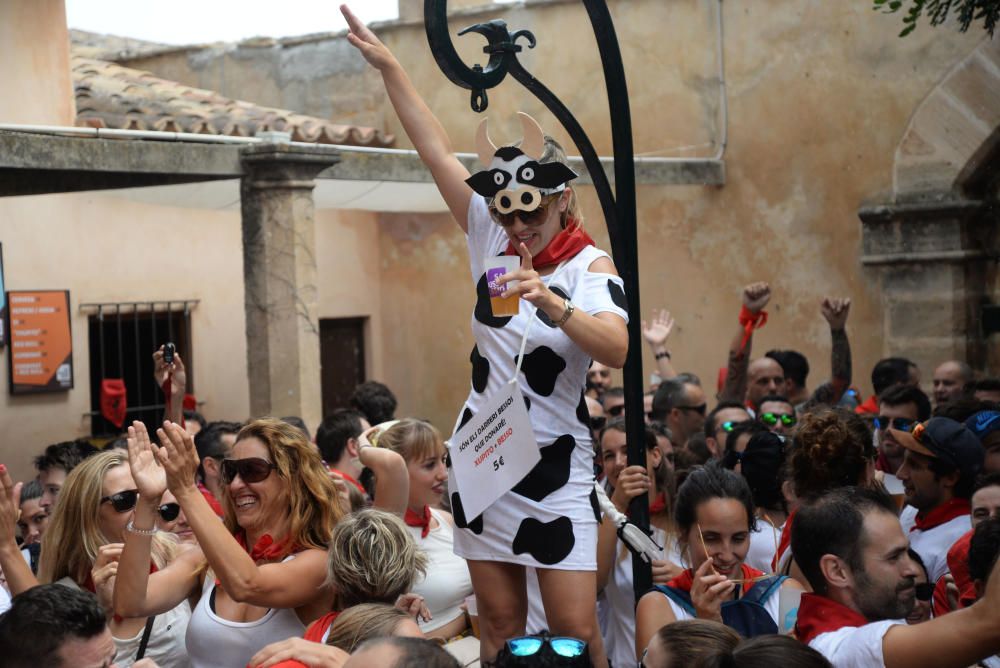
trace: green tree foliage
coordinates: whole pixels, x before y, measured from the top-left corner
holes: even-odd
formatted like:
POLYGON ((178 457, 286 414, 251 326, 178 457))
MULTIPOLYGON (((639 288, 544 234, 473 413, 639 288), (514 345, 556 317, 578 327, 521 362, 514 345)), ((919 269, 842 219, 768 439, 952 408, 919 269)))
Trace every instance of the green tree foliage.
POLYGON ((932 26, 941 25, 953 11, 957 15, 961 31, 965 33, 974 21, 982 20, 985 28, 992 38, 997 23, 1000 18, 1000 0, 874 0, 874 8, 889 14, 905 9, 904 27, 899 37, 905 37, 915 29, 921 17, 927 16, 932 26))

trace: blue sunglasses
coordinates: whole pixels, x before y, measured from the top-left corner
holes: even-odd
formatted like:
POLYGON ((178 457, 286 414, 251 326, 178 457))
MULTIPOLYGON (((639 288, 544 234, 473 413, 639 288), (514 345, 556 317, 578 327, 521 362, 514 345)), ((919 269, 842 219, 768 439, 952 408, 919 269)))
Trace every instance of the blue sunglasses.
POLYGON ((526 636, 507 640, 506 644, 512 655, 520 657, 531 656, 537 654, 545 644, 549 645, 554 653, 560 656, 570 658, 578 657, 587 651, 587 644, 579 639, 568 637, 552 637, 547 636, 526 636))
POLYGON ((875 428, 881 430, 891 428, 907 432, 912 431, 914 426, 919 422, 919 420, 903 418, 891 418, 879 416, 874 419, 874 424, 875 428))

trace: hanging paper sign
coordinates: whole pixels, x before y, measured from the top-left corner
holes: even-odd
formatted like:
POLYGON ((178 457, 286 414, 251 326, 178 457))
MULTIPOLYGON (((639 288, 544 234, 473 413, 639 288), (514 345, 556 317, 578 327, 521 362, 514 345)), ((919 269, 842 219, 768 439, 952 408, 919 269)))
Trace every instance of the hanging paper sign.
POLYGON ((9 374, 11 394, 65 391, 73 388, 72 347, 68 291, 9 291, 7 296, 9 327, 9 374))
POLYGON ((482 409, 451 437, 448 445, 452 468, 462 500, 462 504, 466 518, 475 518, 522 480, 541 459, 539 449, 521 391, 516 382, 509 382, 485 401, 482 409))

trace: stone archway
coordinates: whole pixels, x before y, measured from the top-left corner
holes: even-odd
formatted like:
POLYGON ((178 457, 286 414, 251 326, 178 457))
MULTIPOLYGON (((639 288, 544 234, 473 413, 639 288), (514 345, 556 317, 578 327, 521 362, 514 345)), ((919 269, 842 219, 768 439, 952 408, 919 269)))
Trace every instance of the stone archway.
POLYGON ((863 226, 863 264, 876 272, 880 280, 883 311, 883 353, 905 355, 927 370, 945 359, 962 359, 979 369, 994 368, 982 325, 983 311, 994 302, 997 248, 995 230, 998 220, 998 183, 1000 179, 1000 39, 986 39, 942 79, 916 109, 895 152, 892 198, 887 202, 864 205, 858 212, 863 226))

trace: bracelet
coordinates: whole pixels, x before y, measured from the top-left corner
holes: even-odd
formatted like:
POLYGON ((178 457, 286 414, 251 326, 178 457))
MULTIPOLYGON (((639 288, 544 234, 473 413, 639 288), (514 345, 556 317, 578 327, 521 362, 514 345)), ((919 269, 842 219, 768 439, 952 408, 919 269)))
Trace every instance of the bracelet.
POLYGON ((671 354, 667 351, 662 351, 654 354, 655 360, 659 360, 665 358, 669 360, 671 359, 671 354))
POLYGON ((553 323, 555 327, 562 327, 574 313, 576 306, 568 299, 564 298, 565 308, 561 318, 557 321, 553 323))
POLYGON ((135 527, 132 520, 129 520, 126 526, 126 531, 134 534, 148 536, 152 536, 159 532, 155 527, 151 529, 142 529, 135 527))

